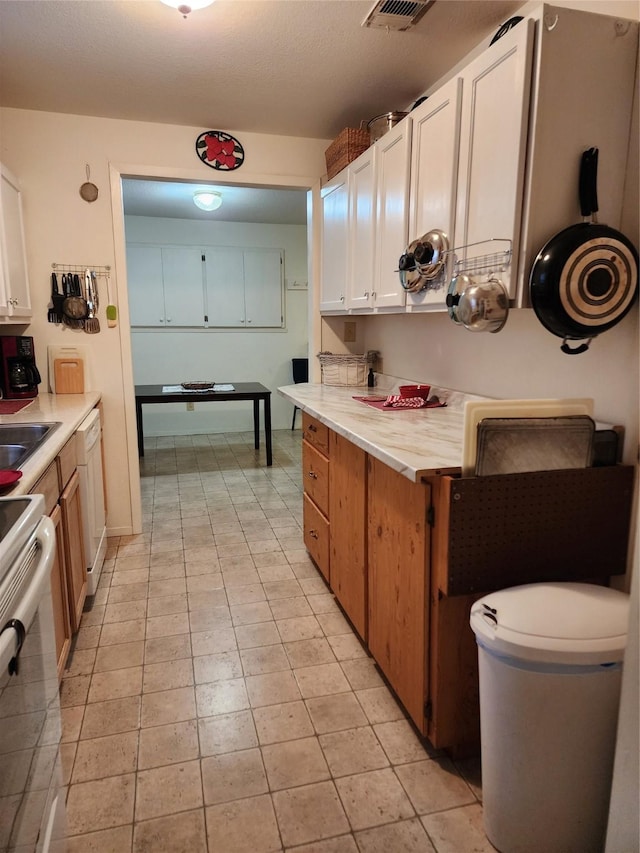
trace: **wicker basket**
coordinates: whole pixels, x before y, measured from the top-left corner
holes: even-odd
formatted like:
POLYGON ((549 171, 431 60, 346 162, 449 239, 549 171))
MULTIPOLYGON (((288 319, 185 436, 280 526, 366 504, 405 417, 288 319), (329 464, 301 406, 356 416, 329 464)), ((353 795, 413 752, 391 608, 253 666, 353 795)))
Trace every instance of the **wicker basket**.
POLYGON ((332 178, 367 149, 371 143, 368 129, 344 128, 325 152, 325 156, 328 180, 332 178))
POLYGON ((322 384, 337 386, 362 386, 367 384, 367 378, 368 368, 374 364, 376 354, 374 352, 361 355, 321 353, 317 356, 321 364, 322 384))

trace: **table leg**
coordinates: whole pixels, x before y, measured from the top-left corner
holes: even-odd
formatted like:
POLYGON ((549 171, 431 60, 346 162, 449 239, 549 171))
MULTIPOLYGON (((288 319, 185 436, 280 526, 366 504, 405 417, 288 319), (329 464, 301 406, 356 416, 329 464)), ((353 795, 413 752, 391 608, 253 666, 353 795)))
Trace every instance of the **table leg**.
POLYGON ((258 450, 260 445, 259 438, 259 431, 260 427, 259 422, 259 401, 256 397, 253 401, 253 410, 254 432, 254 448, 258 450))
POLYGON ((265 425, 266 447, 267 466, 272 466, 272 445, 271 422, 270 394, 264 397, 264 415, 265 425))
POLYGON ((136 399, 136 419, 137 429, 138 447, 139 457, 144 457, 143 425, 142 412, 142 403, 136 399))

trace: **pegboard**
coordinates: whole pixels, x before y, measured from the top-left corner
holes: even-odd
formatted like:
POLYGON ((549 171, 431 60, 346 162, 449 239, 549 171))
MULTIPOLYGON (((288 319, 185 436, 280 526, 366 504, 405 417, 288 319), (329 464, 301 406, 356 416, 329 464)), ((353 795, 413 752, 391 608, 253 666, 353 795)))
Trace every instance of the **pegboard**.
POLYGON ((634 478, 634 466, 610 466, 598 468, 577 469, 457 479, 451 481, 446 595, 458 595, 489 591, 531 582, 584 580, 622 574, 626 572, 634 478))

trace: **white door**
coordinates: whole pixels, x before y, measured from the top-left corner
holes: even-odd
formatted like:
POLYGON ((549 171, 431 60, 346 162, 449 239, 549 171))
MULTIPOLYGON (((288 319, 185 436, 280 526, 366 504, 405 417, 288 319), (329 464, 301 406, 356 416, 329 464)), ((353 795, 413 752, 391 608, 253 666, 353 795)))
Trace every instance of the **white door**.
POLYGON ((162 255, 160 247, 150 246, 127 245, 127 269, 130 321, 132 326, 165 326, 165 312, 163 290, 163 284, 162 255))
POLYGON ((409 188, 411 137, 411 118, 407 117, 376 142, 377 152, 377 234, 375 308, 397 308, 405 306, 405 292, 401 286, 398 271, 398 262, 407 245, 409 204, 409 188))
POLYGON ((508 268, 499 272, 499 276, 509 291, 511 299, 515 296, 515 261, 517 257, 521 218, 531 76, 534 21, 524 20, 462 70, 463 85, 455 240, 456 248, 477 244, 460 252, 459 256, 468 268, 470 259, 477 258, 469 272, 484 275, 488 267, 499 268, 503 253, 511 248, 512 254, 508 268))
POLYGON ((203 251, 199 248, 187 247, 182 248, 162 247, 162 262, 165 310, 165 325, 175 327, 204 327, 203 251))
POLYGON ((32 316, 24 234, 21 193, 17 180, 3 165, 0 169, 0 285, 0 316, 28 318, 32 316))
POLYGON ((206 305, 207 326, 212 327, 245 327, 244 271, 243 253, 242 249, 225 247, 207 247, 202 251, 205 255, 206 305))
POLYGON ((340 174, 325 185, 321 191, 322 218, 321 251, 321 273, 320 312, 346 312, 347 275, 348 271, 348 170, 343 170, 340 174))
POLYGON ((244 282, 246 327, 272 327, 281 328, 284 324, 283 297, 283 271, 282 254, 280 250, 244 250, 244 282))
POLYGON ((376 147, 374 144, 349 165, 349 218, 348 229, 350 241, 347 308, 372 310, 373 298, 375 270, 376 230, 376 147))

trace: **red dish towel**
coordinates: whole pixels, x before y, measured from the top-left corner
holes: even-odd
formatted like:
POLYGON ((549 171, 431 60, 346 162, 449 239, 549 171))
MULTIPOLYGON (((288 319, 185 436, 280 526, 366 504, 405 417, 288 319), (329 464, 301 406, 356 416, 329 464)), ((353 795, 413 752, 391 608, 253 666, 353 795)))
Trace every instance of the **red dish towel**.
POLYGON ((399 395, 389 395, 384 403, 384 407, 403 408, 421 408, 426 407, 427 401, 421 397, 403 397, 399 395))
POLYGON ((31 404, 34 400, 30 399, 28 400, 5 401, 1 399, 0 404, 0 415, 9 415, 17 413, 31 404))

